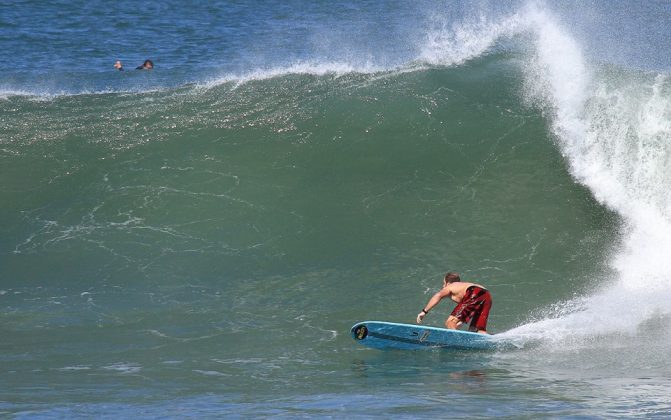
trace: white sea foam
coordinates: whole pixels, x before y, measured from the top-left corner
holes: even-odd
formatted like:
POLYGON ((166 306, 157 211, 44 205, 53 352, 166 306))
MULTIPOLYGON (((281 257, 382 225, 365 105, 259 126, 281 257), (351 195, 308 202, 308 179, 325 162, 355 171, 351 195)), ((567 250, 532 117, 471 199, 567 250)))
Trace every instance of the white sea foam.
POLYGON ((355 73, 359 74, 400 73, 422 69, 428 64, 445 66, 458 65, 483 54, 503 37, 515 35, 520 32, 520 16, 516 14, 508 17, 499 22, 492 21, 484 16, 473 22, 443 23, 438 16, 432 20, 436 23, 421 36, 416 56, 405 63, 390 59, 391 65, 384 65, 365 59, 353 59, 349 61, 315 60, 300 60, 287 65, 256 69, 239 73, 233 73, 199 84, 199 86, 209 88, 228 83, 240 84, 252 81, 271 79, 288 75, 339 76, 355 73))
POLYGON ((105 370, 117 372, 121 374, 135 374, 141 371, 143 369, 140 365, 133 363, 127 363, 121 362, 119 363, 115 363, 111 365, 101 367, 105 370))
POLYGON ((58 368, 57 370, 67 372, 82 371, 86 371, 91 370, 91 367, 86 365, 76 365, 74 366, 67 366, 62 368, 58 368))
POLYGON ((560 339, 570 336, 633 332, 643 323, 655 317, 671 315, 671 187, 671 81, 668 76, 592 70, 583 55, 580 46, 551 16, 531 6, 527 11, 525 20, 534 38, 533 54, 527 69, 527 95, 530 100, 540 104, 551 114, 552 131, 575 179, 589 188, 597 200, 618 213, 624 222, 621 244, 611 258, 612 273, 594 281, 602 286, 599 292, 559 304, 560 310, 552 312, 546 319, 524 325, 510 331, 506 335, 546 339, 551 336, 560 339))
POLYGON ((363 63, 355 64, 346 62, 316 61, 298 61, 286 66, 279 66, 255 69, 247 72, 233 73, 222 76, 199 84, 198 87, 210 88, 229 83, 233 83, 237 85, 253 81, 265 80, 290 75, 306 75, 319 76, 332 75, 336 77, 354 73, 365 74, 372 74, 387 71, 384 67, 378 66, 371 63, 363 63))
POLYGON ((0 88, 0 100, 4 100, 14 96, 32 96, 30 93, 24 90, 16 89, 6 89, 0 88))
POLYGON ((515 14, 494 21, 484 15, 473 21, 455 23, 434 18, 438 23, 426 33, 418 60, 435 65, 444 65, 449 66, 461 64, 485 53, 497 43, 501 38, 508 37, 518 34, 523 23, 519 14, 515 14))
POLYGON ((633 74, 601 69, 587 60, 578 41, 542 3, 530 2, 515 13, 503 18, 482 17, 470 22, 448 22, 429 31, 419 59, 433 65, 457 65, 487 53, 504 38, 522 38, 529 41, 525 69, 525 99, 544 110, 551 120, 551 129, 575 179, 589 188, 596 200, 620 214, 623 224, 621 243, 609 262, 612 272, 592 281, 601 288, 592 295, 579 297, 547 308, 540 320, 513 329, 505 335, 547 340, 616 332, 633 332, 650 318, 671 315, 671 228, 671 87, 669 75, 633 74))

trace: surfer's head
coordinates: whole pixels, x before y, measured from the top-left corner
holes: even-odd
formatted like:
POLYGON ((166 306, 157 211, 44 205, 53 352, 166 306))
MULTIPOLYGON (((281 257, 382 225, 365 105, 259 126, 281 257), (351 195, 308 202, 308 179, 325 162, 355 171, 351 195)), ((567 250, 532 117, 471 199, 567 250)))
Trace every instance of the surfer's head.
POLYGON ((145 60, 143 64, 135 68, 138 70, 152 70, 154 65, 153 66, 153 62, 151 60, 147 59, 148 60, 145 60))
POLYGON ((460 282, 461 280, 459 274, 455 272, 449 272, 445 275, 444 280, 445 285, 455 282, 460 282))

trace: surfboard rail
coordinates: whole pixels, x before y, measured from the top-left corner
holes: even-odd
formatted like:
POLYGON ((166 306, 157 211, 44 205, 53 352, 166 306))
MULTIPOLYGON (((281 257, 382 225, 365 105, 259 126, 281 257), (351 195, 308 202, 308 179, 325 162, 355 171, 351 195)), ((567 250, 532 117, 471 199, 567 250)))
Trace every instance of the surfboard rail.
POLYGON ((352 338, 360 344, 377 349, 392 349, 415 350, 437 348, 463 350, 490 350, 497 347, 496 341, 489 335, 471 332, 411 324, 396 323, 381 321, 363 321, 355 324, 350 330, 352 338))

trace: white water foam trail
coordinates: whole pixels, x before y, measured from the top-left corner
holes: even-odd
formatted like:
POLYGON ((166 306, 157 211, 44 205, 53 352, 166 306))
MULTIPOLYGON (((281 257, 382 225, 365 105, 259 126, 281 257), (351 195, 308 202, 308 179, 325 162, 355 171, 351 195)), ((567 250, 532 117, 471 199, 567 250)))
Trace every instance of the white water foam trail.
POLYGON ((610 262, 615 276, 598 280, 602 289, 595 294, 558 304, 544 320, 523 325, 504 334, 509 337, 547 341, 615 333, 632 333, 648 321, 671 316, 671 81, 668 75, 627 74, 613 70, 598 72, 590 70, 577 43, 547 14, 532 7, 526 10, 526 21, 535 38, 534 56, 527 70, 527 90, 529 98, 551 113, 552 129, 574 178, 589 188, 597 200, 617 212, 624 222, 621 244, 610 262))

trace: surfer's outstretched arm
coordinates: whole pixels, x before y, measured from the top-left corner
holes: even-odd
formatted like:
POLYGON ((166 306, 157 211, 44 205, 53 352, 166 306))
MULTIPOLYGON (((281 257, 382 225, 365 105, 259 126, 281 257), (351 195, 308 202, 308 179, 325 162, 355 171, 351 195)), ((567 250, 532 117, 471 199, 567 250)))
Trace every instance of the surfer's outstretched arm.
POLYGON ((451 292, 450 291, 449 287, 445 287, 435 294, 434 294, 425 307, 417 316, 416 322, 419 324, 421 323, 423 319, 433 307, 434 307, 445 297, 449 296, 451 292))

